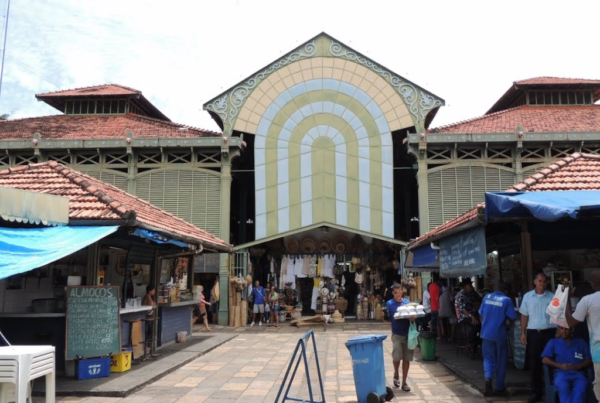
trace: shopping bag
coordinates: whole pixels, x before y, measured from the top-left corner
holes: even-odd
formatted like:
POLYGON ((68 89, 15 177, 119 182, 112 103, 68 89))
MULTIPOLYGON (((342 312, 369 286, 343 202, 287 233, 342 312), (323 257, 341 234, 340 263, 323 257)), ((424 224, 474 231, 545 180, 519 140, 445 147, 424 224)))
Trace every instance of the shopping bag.
POLYGON ((569 295, 569 287, 558 286, 554 296, 551 302, 548 306, 546 312, 550 317, 551 323, 564 327, 568 327, 568 325, 564 313, 566 308, 569 295))
POLYGON ((413 350, 417 347, 418 343, 418 339, 419 333, 417 329, 416 324, 415 322, 412 322, 409 329, 408 336, 407 346, 409 350, 413 350))

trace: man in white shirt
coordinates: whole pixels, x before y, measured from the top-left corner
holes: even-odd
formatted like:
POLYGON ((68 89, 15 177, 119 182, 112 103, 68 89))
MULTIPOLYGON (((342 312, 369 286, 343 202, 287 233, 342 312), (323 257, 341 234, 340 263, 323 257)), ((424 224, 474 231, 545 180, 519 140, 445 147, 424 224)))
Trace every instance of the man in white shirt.
POLYGON ((534 279, 535 289, 525 294, 519 310, 521 315, 521 342, 527 346, 527 357, 531 371, 531 386, 533 394, 527 401, 530 403, 541 400, 542 395, 543 379, 542 354, 548 341, 555 337, 556 329, 556 325, 552 324, 546 310, 553 298, 554 294, 546 290, 547 282, 547 276, 542 272, 538 272, 534 279))
POLYGON ((425 316, 417 319, 417 326, 419 326, 421 330, 425 330, 428 326, 428 324, 431 319, 431 300, 430 295, 428 290, 429 286, 429 283, 426 290, 423 293, 422 304, 424 308, 425 316))
POLYGON ((590 347, 593 364, 595 373, 594 390, 597 399, 600 400, 600 269, 597 269, 592 272, 590 283, 594 293, 583 297, 577 305, 575 312, 571 314, 572 310, 569 297, 565 312, 565 316, 570 327, 574 327, 585 320, 587 321, 589 331, 590 347))

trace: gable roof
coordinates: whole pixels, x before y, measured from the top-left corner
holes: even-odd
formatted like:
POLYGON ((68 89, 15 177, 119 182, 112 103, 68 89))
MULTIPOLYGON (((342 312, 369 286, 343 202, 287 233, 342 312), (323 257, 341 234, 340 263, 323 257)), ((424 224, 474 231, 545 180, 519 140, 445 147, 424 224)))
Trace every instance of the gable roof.
MULTIPOLYGON (((572 190, 600 190, 600 155, 581 153, 575 153, 570 156, 559 160, 542 169, 520 182, 507 189, 508 192, 561 191, 572 190)), ((413 249, 419 246, 449 235, 477 225, 482 222, 482 218, 485 213, 485 203, 481 203, 476 207, 458 216, 431 230, 409 243, 409 249, 413 249)))
MULTIPOLYGON (((203 109, 208 111, 220 128, 224 130, 224 122, 217 112, 209 108, 210 104, 221 99, 225 102, 220 106, 227 106, 225 97, 233 99, 233 109, 237 109, 243 105, 246 96, 250 94, 258 84, 280 68, 305 58, 319 57, 323 56, 345 58, 352 61, 360 63, 371 68, 384 78, 392 80, 397 84, 404 83, 414 87, 423 96, 427 97, 426 102, 433 102, 438 99, 442 107, 446 102, 440 97, 378 63, 335 38, 325 32, 321 32, 270 63, 204 103, 203 109), (332 46, 326 51, 315 44, 321 37, 332 41, 332 46), (338 47, 345 50, 342 55, 336 54, 334 49, 338 47), (309 54, 305 53, 310 50, 309 54)), ((439 105, 428 110, 427 116, 423 116, 426 129, 439 110, 439 105)), ((419 105, 411 105, 418 109, 419 105)), ((414 96, 408 95, 409 98, 414 96)))
POLYGON ((523 105, 505 110, 464 121, 431 129, 429 133, 459 133, 463 134, 478 133, 515 133, 518 125, 522 127, 524 132, 600 132, 600 105, 546 106, 534 106, 523 105))
POLYGON ((486 115, 501 111, 512 107, 517 100, 522 97, 526 89, 555 90, 563 90, 584 89, 593 91, 593 99, 595 103, 600 97, 600 80, 590 79, 569 78, 549 77, 536 77, 513 82, 511 86, 496 102, 486 113, 486 115))
POLYGON ((38 94, 34 95, 37 99, 44 102, 53 107, 61 112, 65 112, 65 104, 67 100, 78 99, 130 99, 141 109, 151 117, 162 120, 169 121, 171 120, 166 116, 147 99, 143 95, 141 91, 128 87, 117 84, 105 84, 99 85, 58 91, 38 94))
POLYGON ((132 135, 136 138, 147 138, 222 137, 221 133, 191 127, 171 122, 134 114, 127 114, 123 115, 59 115, 0 121, 0 140, 27 139, 33 138, 34 133, 40 133, 42 139, 123 139, 132 135))
POLYGON ((131 222, 130 226, 139 226, 153 231, 160 232, 172 237, 189 243, 202 244, 206 247, 222 251, 231 251, 231 246, 214 235, 191 224, 182 219, 120 189, 58 163, 52 161, 36 164, 32 164, 0 171, 0 186, 36 192, 69 197, 69 221, 76 221, 81 220, 92 221, 96 220, 109 221, 114 220, 117 226, 121 220, 127 220, 131 222))

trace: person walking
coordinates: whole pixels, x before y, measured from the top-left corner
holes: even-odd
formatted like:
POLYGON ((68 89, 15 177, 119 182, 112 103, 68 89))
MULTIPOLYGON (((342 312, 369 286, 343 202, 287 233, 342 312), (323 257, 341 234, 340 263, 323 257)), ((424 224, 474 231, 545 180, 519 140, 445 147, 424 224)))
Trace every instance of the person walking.
POLYGON ((574 327, 585 320, 587 320, 589 330, 590 346, 595 375, 594 388, 594 392, 596 399, 600 401, 600 269, 597 269, 592 272, 590 279, 590 284, 594 293, 583 297, 577 305, 574 313, 571 313, 570 297, 567 301, 567 307, 565 311, 565 317, 569 326, 574 327))
POLYGON ((253 298, 254 303, 253 310, 253 319, 251 325, 254 327, 257 314, 259 315, 259 326, 262 326, 262 317, 265 312, 265 296, 266 296, 264 288, 260 286, 260 282, 257 280, 253 289, 251 294, 253 298))
POLYGON ((554 368, 554 383, 561 403, 585 403, 586 399, 588 382, 587 378, 581 370, 592 365, 589 347, 583 339, 576 338, 572 339, 572 329, 559 326, 557 332, 557 338, 550 340, 546 346, 542 354, 544 364, 554 368))
POLYGON ((482 352, 484 360, 485 384, 484 396, 490 396, 494 395, 501 396, 506 394, 505 386, 506 366, 508 348, 506 320, 516 320, 516 314, 513 304, 510 298, 500 291, 496 291, 485 296, 480 307, 479 312, 481 319, 482 352), (496 381, 494 390, 492 387, 494 376, 496 381))
POLYGON ((393 350, 392 354, 394 371, 393 380, 394 386, 398 388, 401 386, 403 391, 408 392, 412 389, 407 385, 407 377, 414 350, 408 349, 408 335, 410 323, 415 321, 416 317, 412 316, 407 319, 394 319, 393 317, 399 307, 409 304, 410 300, 403 298, 404 290, 402 285, 395 283, 392 288, 392 292, 393 298, 386 303, 387 310, 391 321, 393 350), (401 360, 402 362, 402 383, 400 383, 399 370, 401 360))
POLYGON ((555 337, 556 329, 556 325, 552 324, 546 310, 553 298, 554 294, 546 290, 547 282, 547 276, 542 272, 538 272, 534 279, 535 288, 525 294, 519 310, 521 315, 521 343, 527 347, 527 357, 531 374, 531 385, 532 393, 527 402, 532 403, 542 399, 543 388, 543 371, 541 355, 548 342, 555 337))

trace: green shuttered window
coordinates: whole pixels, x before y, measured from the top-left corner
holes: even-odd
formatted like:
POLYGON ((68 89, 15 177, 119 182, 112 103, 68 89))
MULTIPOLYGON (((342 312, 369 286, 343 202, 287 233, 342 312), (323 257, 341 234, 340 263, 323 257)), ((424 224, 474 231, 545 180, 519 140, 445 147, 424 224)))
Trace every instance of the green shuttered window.
POLYGON ((220 234, 220 215, 221 211, 220 176, 215 173, 199 170, 162 170, 142 174, 137 177, 136 192, 137 196, 195 225, 216 235, 220 234))

